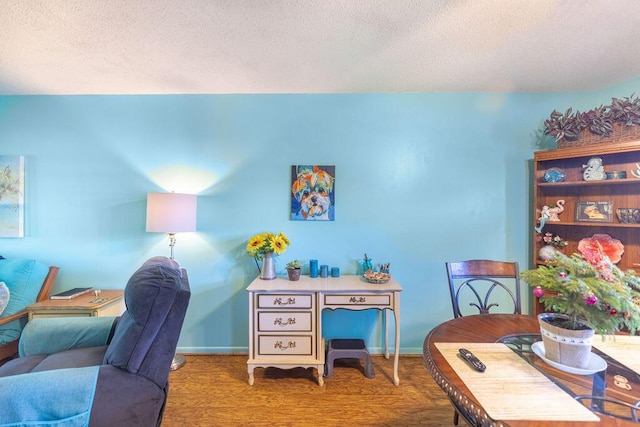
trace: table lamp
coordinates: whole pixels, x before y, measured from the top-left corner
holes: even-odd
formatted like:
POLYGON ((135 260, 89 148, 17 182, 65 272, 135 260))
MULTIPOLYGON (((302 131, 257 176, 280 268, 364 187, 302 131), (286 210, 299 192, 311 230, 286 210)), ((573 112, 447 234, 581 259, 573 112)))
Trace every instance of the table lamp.
POLYGON ((170 193, 149 193, 147 196, 147 205, 146 232, 161 232, 169 234, 170 258, 174 260, 174 248, 176 241, 175 234, 181 232, 191 232, 196 231, 197 196, 192 194, 170 193))
MULTIPOLYGON (((168 233, 169 237, 170 254, 170 258, 174 260, 174 248, 176 241, 175 234, 181 232, 191 232, 196 231, 197 196, 191 194, 169 193, 149 193, 147 196, 147 207, 146 232, 159 232, 168 233)), ((171 366, 171 370, 176 370, 183 366, 186 362, 185 356, 181 354, 175 354, 171 366)))

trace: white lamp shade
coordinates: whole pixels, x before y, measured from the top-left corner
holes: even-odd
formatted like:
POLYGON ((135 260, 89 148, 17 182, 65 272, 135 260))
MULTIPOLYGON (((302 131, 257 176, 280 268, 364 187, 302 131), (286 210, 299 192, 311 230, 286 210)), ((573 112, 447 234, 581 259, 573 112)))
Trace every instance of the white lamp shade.
POLYGON ((169 193, 149 193, 147 197, 147 205, 146 232, 161 232, 168 233, 191 232, 196 231, 197 196, 191 194, 169 193))

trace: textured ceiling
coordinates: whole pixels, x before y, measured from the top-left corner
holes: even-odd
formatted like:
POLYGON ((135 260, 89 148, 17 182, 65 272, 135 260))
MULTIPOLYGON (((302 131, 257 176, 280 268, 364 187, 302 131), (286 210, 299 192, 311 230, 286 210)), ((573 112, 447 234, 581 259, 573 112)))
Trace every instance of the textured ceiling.
POLYGON ((0 0, 0 94, 157 94, 296 93, 495 91, 501 92, 586 91, 604 88, 640 75, 640 44, 637 37, 640 20, 640 0, 221 0, 0 0))

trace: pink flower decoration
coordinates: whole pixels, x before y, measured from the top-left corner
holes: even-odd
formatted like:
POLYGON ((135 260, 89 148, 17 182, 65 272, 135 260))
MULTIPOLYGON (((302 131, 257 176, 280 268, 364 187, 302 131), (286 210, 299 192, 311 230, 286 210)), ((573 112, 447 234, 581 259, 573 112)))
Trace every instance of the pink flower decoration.
POLYGON ((624 251, 624 246, 620 240, 614 239, 609 234, 595 234, 590 238, 585 238, 580 241, 578 245, 578 252, 580 252, 585 259, 593 265, 596 265, 603 260, 602 254, 606 255, 614 265, 619 262, 624 251))
POLYGON ((539 286, 537 286, 537 287, 533 289, 533 295, 539 298, 543 296, 544 296, 544 290, 539 286))

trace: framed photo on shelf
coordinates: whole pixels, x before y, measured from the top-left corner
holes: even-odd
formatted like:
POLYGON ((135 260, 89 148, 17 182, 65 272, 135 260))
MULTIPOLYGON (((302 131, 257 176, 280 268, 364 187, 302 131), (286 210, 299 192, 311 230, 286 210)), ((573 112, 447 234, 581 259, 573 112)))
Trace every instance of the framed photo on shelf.
POLYGON ((580 201, 576 203, 576 222, 598 222, 613 223, 613 201, 580 201))

